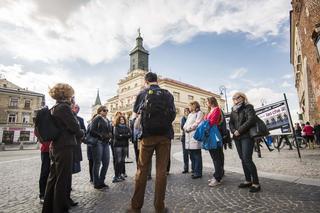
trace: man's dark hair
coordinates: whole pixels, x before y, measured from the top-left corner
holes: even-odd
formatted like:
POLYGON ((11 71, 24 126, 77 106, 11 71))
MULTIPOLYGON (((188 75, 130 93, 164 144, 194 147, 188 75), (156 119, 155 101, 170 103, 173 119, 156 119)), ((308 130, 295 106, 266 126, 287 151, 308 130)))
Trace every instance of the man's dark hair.
POLYGON ((150 82, 148 83, 157 82, 157 74, 152 72, 147 72, 149 73, 146 73, 145 77, 145 81, 150 82))

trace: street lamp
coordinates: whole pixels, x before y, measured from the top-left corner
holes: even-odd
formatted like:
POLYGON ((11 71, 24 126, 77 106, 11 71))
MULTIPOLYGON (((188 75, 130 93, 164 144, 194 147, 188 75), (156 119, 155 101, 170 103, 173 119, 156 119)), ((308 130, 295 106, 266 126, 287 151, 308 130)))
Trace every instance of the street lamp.
POLYGON ((220 96, 222 96, 224 93, 225 96, 226 106, 227 114, 228 112, 228 106, 227 95, 227 91, 226 93, 227 88, 223 85, 219 87, 220 92, 220 96))

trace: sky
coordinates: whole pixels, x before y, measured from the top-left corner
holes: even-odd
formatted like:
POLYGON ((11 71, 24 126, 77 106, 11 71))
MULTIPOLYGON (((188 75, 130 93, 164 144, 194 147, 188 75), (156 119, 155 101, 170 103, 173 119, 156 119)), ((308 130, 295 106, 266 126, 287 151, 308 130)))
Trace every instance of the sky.
POLYGON ((291 8, 290 1, 285 0, 134 0, 25 0, 0 0, 0 75, 20 86, 46 95, 46 102, 51 106, 54 102, 48 95, 48 89, 56 83, 65 82, 73 86, 76 92, 76 100, 81 108, 80 113, 85 119, 89 119, 98 88, 103 104, 109 98, 116 95, 118 80, 126 76, 129 66, 129 53, 134 47, 138 28, 140 28, 146 49, 150 51, 149 62, 151 70, 160 75, 181 81, 218 93, 221 85, 226 87, 229 105, 231 105, 231 96, 237 91, 243 91, 249 96, 249 101, 257 107, 261 105, 262 100, 269 104, 283 99, 283 93, 287 94, 292 115, 296 121, 299 108, 296 90, 294 86, 293 69, 290 63, 289 12, 291 8))

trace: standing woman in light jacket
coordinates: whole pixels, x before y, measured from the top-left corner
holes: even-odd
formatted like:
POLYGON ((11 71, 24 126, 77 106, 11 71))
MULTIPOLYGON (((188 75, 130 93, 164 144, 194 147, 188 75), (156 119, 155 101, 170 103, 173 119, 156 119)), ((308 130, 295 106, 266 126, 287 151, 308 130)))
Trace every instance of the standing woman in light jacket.
POLYGON ((260 192, 261 188, 259 181, 256 167, 252 159, 252 157, 254 146, 254 139, 250 135, 250 128, 254 126, 256 121, 256 116, 254 108, 250 103, 249 105, 247 98, 245 94, 241 92, 238 92, 233 95, 233 101, 234 105, 231 112, 229 125, 234 139, 239 156, 241 160, 245 176, 245 182, 239 184, 239 188, 250 188, 249 192, 260 192))
POLYGON ((106 118, 108 111, 105 106, 100 106, 97 110, 97 115, 95 115, 92 121, 91 126, 91 130, 90 132, 91 136, 98 139, 98 143, 92 146, 93 164, 93 183, 95 189, 101 189, 105 187, 108 188, 108 186, 104 183, 109 164, 110 158, 110 153, 109 146, 110 138, 112 137, 110 121, 106 118), (101 166, 102 163, 102 168, 101 166))
MULTIPOLYGON (((207 184, 211 187, 217 186, 221 184, 221 181, 224 174, 224 164, 223 166, 224 157, 222 144, 221 142, 221 146, 217 145, 216 149, 210 149, 209 152, 213 162, 214 166, 214 171, 213 178, 209 180, 209 184, 207 184)), ((208 98, 207 99, 207 103, 209 112, 205 117, 204 119, 209 121, 210 128, 211 127, 217 124, 217 127, 222 120, 222 112, 215 97, 210 97, 208 98)))
POLYGON ((185 131, 185 148, 190 151, 190 155, 192 164, 192 169, 194 172, 194 174, 192 174, 192 179, 202 178, 202 162, 201 147, 201 143, 199 142, 193 138, 195 133, 196 129, 203 119, 204 116, 200 109, 200 104, 196 101, 194 101, 190 103, 190 107, 191 113, 189 114, 185 124, 183 128, 185 131))

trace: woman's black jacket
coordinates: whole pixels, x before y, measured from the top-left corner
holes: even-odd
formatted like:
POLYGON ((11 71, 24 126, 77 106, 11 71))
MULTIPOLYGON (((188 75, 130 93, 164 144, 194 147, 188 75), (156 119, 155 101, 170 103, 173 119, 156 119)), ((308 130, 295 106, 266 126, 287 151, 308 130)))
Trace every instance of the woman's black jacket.
POLYGON ((94 137, 95 137, 104 142, 108 143, 110 140, 112 136, 112 132, 111 125, 108 119, 106 118, 101 117, 103 116, 97 115, 93 120, 91 124, 91 129, 90 134, 94 137))
POLYGON ((232 110, 230 117, 229 126, 232 133, 233 135, 237 129, 240 134, 239 138, 234 136, 234 139, 239 139, 247 137, 251 137, 250 136, 249 132, 250 128, 254 126, 256 122, 256 114, 253 105, 249 104, 244 104, 236 111, 232 110))
POLYGON ((130 128, 124 125, 118 125, 114 127, 114 135, 113 146, 116 147, 121 147, 128 146, 129 144, 129 139, 131 136, 131 132, 130 128))

